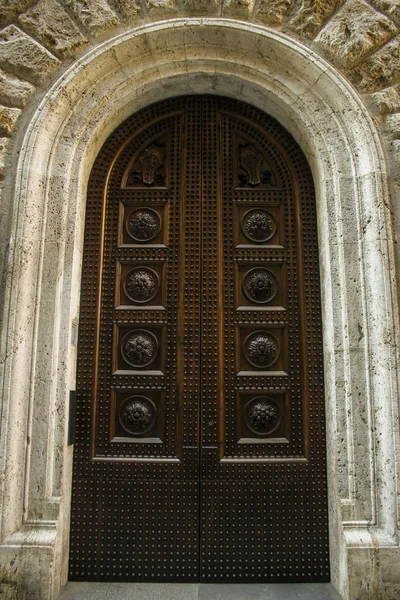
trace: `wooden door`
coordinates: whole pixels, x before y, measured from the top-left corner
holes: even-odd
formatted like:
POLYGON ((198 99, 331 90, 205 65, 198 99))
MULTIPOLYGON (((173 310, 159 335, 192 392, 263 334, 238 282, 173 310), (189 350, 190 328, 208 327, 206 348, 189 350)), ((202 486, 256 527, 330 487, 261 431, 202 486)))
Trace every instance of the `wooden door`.
POLYGON ((321 324, 316 216, 312 178, 305 158, 294 140, 276 121, 251 106, 222 97, 196 96, 168 100, 144 109, 123 123, 108 139, 95 162, 89 182, 86 217, 77 380, 78 400, 74 460, 70 576, 74 580, 272 582, 329 581, 321 324))

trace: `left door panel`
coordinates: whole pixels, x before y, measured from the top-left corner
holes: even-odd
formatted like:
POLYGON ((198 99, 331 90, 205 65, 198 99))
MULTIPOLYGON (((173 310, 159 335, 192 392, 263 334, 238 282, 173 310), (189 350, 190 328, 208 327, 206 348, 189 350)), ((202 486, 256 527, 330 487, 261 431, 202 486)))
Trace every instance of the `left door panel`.
POLYGON ((201 181, 199 147, 201 101, 187 104, 184 98, 147 108, 123 123, 108 139, 95 162, 88 186, 83 264, 77 382, 77 419, 74 464, 71 539, 70 577, 74 580, 196 581, 198 577, 199 451, 198 425, 200 352, 199 301, 200 295, 201 225, 198 208, 201 201, 201 181))

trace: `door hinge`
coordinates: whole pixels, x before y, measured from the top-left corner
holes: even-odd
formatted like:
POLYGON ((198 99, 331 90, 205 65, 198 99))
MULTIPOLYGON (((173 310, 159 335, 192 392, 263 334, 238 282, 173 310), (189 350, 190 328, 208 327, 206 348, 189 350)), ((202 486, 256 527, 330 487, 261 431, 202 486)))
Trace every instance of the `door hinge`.
POLYGON ((71 389, 69 397, 69 410, 68 433, 68 446, 75 444, 76 422, 76 391, 71 389))

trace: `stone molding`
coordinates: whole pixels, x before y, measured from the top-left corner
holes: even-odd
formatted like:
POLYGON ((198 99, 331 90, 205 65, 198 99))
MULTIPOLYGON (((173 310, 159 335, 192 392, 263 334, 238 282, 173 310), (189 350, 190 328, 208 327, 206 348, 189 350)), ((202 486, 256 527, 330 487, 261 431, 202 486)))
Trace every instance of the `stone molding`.
POLYGON ((44 95, 33 114, 27 114, 14 144, 15 177, 6 180, 5 199, 11 216, 8 281, 5 290, 5 326, 2 332, 3 405, 1 451, 1 526, 0 567, 4 581, 19 599, 54 599, 66 578, 72 450, 66 447, 66 422, 69 389, 74 389, 76 335, 86 187, 91 165, 108 135, 129 115, 152 102, 180 94, 211 93, 232 96, 254 105, 278 119, 289 130, 305 152, 313 172, 317 196, 324 329, 332 579, 345 599, 387 600, 400 583, 400 571, 389 572, 399 556, 397 509, 398 454, 399 450, 397 368, 397 305, 391 221, 385 159, 378 132, 363 101, 340 73, 308 47, 285 34, 256 24, 204 17, 168 20, 137 27, 102 42, 73 63, 44 95))

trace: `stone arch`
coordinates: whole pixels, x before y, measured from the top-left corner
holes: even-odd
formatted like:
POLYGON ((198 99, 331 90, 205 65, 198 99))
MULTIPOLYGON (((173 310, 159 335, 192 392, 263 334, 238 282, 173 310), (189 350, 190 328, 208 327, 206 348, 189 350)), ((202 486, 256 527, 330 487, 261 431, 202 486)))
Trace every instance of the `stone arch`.
POLYGON ((55 598, 66 578, 70 476, 72 452, 66 445, 68 394, 74 387, 76 333, 86 185, 92 163, 107 136, 129 115, 148 104, 171 96, 192 93, 209 93, 233 96, 254 105, 275 117, 294 135, 310 162, 316 186, 319 230, 326 380, 329 491, 331 515, 332 579, 345 598, 380 598, 385 568, 399 550, 397 536, 395 447, 398 442, 397 410, 396 300, 385 163, 377 132, 361 99, 335 69, 299 42, 265 27, 221 19, 180 19, 141 26, 102 43, 75 62, 45 95, 27 127, 20 145, 12 203, 13 211, 12 239, 13 261, 12 282, 6 300, 7 325, 4 336, 7 347, 4 386, 3 435, 2 538, 0 561, 3 577, 20 598, 55 598), (35 584, 31 579, 32 570, 37 572, 35 584))

